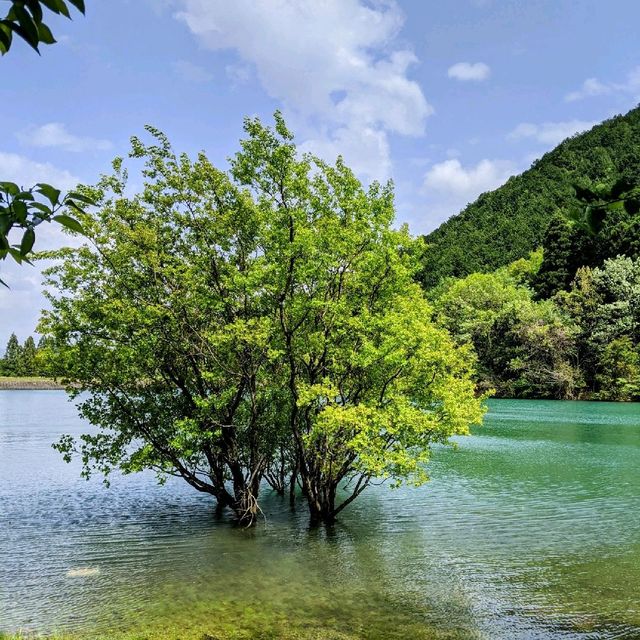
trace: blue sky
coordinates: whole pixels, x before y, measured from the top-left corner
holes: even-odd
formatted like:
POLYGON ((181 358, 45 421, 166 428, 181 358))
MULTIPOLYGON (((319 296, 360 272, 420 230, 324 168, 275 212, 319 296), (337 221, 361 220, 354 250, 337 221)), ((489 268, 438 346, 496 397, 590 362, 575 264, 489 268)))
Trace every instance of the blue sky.
MULTIPOLYGON (((415 0, 87 0, 87 16, 50 21, 59 43, 43 49, 41 58, 20 42, 0 62, 0 112, 5 127, 0 146, 0 176, 25 185, 44 180, 68 189, 78 181, 92 183, 116 155, 127 155, 129 136, 142 134, 146 122, 166 131, 177 150, 195 153, 203 148, 219 167, 236 150, 244 115, 257 115, 267 120, 276 108, 283 110, 300 146, 332 160, 340 152, 363 180, 394 178, 399 222, 408 222, 414 234, 427 232, 488 189, 495 188, 566 137, 612 115, 629 110, 640 101, 640 58, 636 32, 640 17, 640 4, 631 0, 590 1, 586 0, 451 0, 447 3, 415 0)), ((33 331, 43 302, 39 270, 26 266, 18 268, 5 261, 0 270, 12 289, 0 292, 0 350, 13 330, 22 338, 33 331)), ((69 240, 50 227, 41 233, 35 248, 49 248, 69 240)))

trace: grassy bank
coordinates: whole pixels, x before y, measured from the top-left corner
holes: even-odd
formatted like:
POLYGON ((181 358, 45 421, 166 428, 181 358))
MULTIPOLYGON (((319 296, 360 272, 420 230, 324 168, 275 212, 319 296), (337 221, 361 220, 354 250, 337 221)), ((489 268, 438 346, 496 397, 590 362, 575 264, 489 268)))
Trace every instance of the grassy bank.
MULTIPOLYGON (((65 388, 59 383, 52 379, 43 377, 12 377, 0 376, 0 390, 59 390, 65 388)), ((4 636, 0 636, 0 640, 5 640, 4 636)))

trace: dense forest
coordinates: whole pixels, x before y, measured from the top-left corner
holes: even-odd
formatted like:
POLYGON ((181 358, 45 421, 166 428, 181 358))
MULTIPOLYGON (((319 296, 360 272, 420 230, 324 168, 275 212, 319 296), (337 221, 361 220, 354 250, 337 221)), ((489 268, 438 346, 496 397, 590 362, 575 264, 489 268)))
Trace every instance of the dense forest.
POLYGON ((567 140, 537 162, 531 170, 511 180, 501 188, 484 196, 426 238, 421 279, 434 305, 435 318, 462 344, 471 343, 478 356, 477 377, 478 387, 506 397, 612 400, 640 400, 640 147, 637 142, 640 131, 640 109, 635 109, 625 116, 614 118, 582 135, 567 140))
POLYGON ((499 189, 482 195, 458 215, 450 219, 424 238, 429 248, 425 253, 422 280, 427 287, 433 286, 446 277, 463 277, 474 272, 489 272, 528 255, 541 245, 549 223, 558 213, 580 204, 574 188, 578 184, 610 184, 621 178, 637 183, 640 172, 640 107, 624 115, 615 117, 596 126, 588 132, 569 138, 535 162, 529 170, 511 179, 499 189))

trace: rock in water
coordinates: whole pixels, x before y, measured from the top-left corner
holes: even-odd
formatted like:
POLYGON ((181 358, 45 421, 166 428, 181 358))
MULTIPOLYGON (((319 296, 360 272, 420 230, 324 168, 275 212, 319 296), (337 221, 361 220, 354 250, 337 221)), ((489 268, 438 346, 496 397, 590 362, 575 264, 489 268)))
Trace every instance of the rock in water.
POLYGON ((66 577, 72 578, 79 577, 92 577, 97 575, 100 573, 100 569, 97 567, 79 567, 77 568, 72 568, 66 573, 66 577))

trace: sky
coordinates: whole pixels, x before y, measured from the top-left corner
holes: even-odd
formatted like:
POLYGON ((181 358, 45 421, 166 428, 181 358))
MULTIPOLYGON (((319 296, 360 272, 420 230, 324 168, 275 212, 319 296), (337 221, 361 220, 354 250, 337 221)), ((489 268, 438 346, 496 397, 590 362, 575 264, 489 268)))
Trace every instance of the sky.
MULTIPOLYGON (((485 191, 494 189, 567 137, 616 114, 625 112, 640 103, 640 49, 637 43, 640 4, 633 0, 448 0, 107 0, 87 0, 87 15, 48 22, 59 43, 43 48, 40 57, 19 40, 0 62, 0 116, 3 132, 0 142, 0 180, 12 180, 26 187, 43 180, 66 190, 80 183, 94 183, 100 174, 109 172, 113 157, 128 155, 130 135, 144 136, 145 123, 165 131, 177 151, 194 154, 203 149, 221 169, 238 147, 244 116, 258 116, 268 123, 277 108, 283 112, 300 148, 333 161, 340 153, 363 181, 394 179, 398 220, 416 234, 429 232, 485 191)), ((0 353, 12 331, 22 339, 33 333, 44 302, 40 267, 0 262, 0 277, 11 286, 0 290, 0 353)), ((40 225, 35 249, 47 249, 72 242, 52 225, 40 225)), ((133 190, 141 179, 133 172, 129 181, 133 190)))

